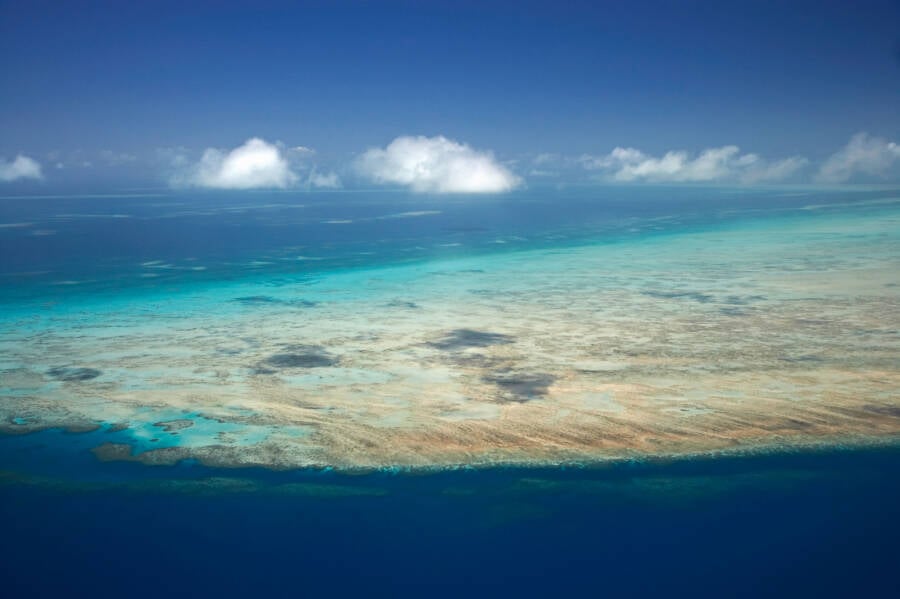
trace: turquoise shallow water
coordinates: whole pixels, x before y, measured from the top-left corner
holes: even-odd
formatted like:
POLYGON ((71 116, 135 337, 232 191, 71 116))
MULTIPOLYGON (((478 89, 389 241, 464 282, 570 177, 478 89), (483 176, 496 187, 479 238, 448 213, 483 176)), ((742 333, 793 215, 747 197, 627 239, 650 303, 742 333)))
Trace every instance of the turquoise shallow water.
MULTIPOLYGON (((44 198, 1 198, 0 246, 4 259, 0 265, 4 299, 56 300, 80 295, 153 289, 209 281, 232 281, 278 274, 314 276, 336 270, 411 262, 420 263, 446 258, 503 254, 522 249, 563 247, 588 243, 612 243, 721 227, 729 223, 803 217, 890 210, 897 202, 894 191, 806 191, 802 192, 661 188, 611 190, 537 191, 498 197, 418 197, 401 194, 267 194, 164 196, 158 198, 55 196, 44 198)), ((269 285, 279 285, 279 278, 272 277, 269 285)))

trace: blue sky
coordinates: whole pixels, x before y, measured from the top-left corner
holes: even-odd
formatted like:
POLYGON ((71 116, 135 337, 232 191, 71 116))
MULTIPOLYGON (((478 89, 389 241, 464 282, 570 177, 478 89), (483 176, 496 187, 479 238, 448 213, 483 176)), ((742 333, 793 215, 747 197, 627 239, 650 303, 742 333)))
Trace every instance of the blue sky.
MULTIPOLYGON (((757 182, 743 164, 765 165, 767 181, 784 160, 797 159, 789 177, 817 178, 824 164, 858 133, 868 132, 855 156, 873 153, 876 167, 854 169, 844 180, 893 178, 900 159, 891 142, 900 139, 900 2, 661 2, 246 2, 46 2, 31 0, 0 2, 0 53, 3 57, 0 116, 0 168, 19 173, 13 162, 19 155, 39 163, 43 182, 74 180, 196 181, 204 149, 221 148, 220 162, 251 137, 280 148, 294 176, 290 184, 309 183, 312 167, 350 187, 360 180, 406 185, 396 173, 381 179, 359 168, 359 157, 372 148, 386 149, 399 136, 445 137, 472 151, 472 158, 489 157, 519 183, 557 177, 655 181, 680 172, 674 181, 704 181, 703 164, 690 166, 706 150, 739 147, 739 151, 712 156, 736 181, 757 182), (316 151, 302 156, 285 149, 301 146, 316 151), (641 154, 611 154, 616 147, 641 154), (666 163, 666 152, 685 152, 666 163)), ((438 148, 425 156, 447 171, 444 156, 460 154, 453 146, 438 148)))

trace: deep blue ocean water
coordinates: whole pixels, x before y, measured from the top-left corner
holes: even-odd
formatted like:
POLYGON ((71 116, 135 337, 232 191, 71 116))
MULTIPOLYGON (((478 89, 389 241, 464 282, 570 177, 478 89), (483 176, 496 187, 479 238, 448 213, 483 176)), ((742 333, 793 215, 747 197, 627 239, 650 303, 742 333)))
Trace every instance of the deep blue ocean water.
POLYGON ((239 280, 248 276, 314 275, 346 269, 408 263, 590 243, 614 243, 637 238, 706 230, 733 223, 799 215, 885 210, 896 206, 896 191, 879 189, 856 191, 810 190, 804 191, 651 187, 610 189, 536 190, 497 196, 414 196, 398 192, 269 193, 140 193, 136 194, 16 196, 0 197, 0 301, 64 301, 82 294, 120 295, 130 291, 215 281, 239 280), (167 265, 152 271, 154 278, 142 278, 146 261, 167 265))
MULTIPOLYGON (((900 527, 900 455, 894 449, 695 460, 663 464, 627 464, 605 469, 501 469, 416 475, 379 473, 357 476, 322 473, 225 472, 225 476, 255 481, 253 491, 172 489, 160 479, 200 480, 223 473, 187 464, 165 472, 131 465, 104 472, 105 484, 4 484, 0 500, 5 521, 2 549, 5 596, 316 596, 653 596, 752 597, 765 596, 890 597, 900 590, 897 570, 900 527), (326 487, 308 494, 279 492, 281 485, 298 482, 326 487)), ((98 467, 82 464, 82 475, 98 467)))
MULTIPOLYGON (((382 472, 354 475, 323 471, 272 472, 260 469, 211 469, 191 463, 163 467, 97 462, 89 451, 108 432, 67 433, 51 431, 0 438, 3 596, 16 597, 303 596, 667 596, 742 597, 775 596, 900 596, 900 453, 897 448, 828 450, 620 464, 604 468, 502 468, 428 473, 382 472)), ((0 304, 12 311, 50 302, 83 305, 98 297, 177 292, 187 287, 260 276, 277 285, 280 276, 319 276, 339 270, 588 243, 616 243, 637 235, 650 237, 770 219, 885 210, 893 191, 766 191, 644 188, 535 192, 495 198, 421 198, 392 193, 143 195, 135 197, 0 198, 0 304), (145 263, 166 264, 148 279, 145 263)))

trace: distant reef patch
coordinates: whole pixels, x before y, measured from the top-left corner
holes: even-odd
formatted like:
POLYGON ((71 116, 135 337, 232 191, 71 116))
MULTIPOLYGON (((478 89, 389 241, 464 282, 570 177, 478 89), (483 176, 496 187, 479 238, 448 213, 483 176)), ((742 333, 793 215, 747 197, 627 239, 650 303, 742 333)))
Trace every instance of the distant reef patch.
POLYGON ((47 371, 48 375, 57 380, 67 382, 80 382, 95 379, 103 373, 98 369, 83 367, 54 367, 47 371))
POLYGON ((339 360, 319 346, 307 345, 296 345, 294 346, 289 346, 285 352, 274 354, 263 360, 263 364, 271 368, 281 369, 298 368, 315 368, 332 367, 338 365, 339 360))
POLYGON ((456 350, 470 348, 476 348, 513 343, 515 339, 509 335, 499 333, 462 328, 451 331, 441 339, 429 343, 430 346, 442 350, 456 350))
POLYGON ((233 298, 231 301, 247 306, 258 306, 277 305, 303 308, 307 308, 316 306, 318 302, 302 299, 283 299, 272 296, 262 295, 254 295, 252 296, 244 296, 233 298))

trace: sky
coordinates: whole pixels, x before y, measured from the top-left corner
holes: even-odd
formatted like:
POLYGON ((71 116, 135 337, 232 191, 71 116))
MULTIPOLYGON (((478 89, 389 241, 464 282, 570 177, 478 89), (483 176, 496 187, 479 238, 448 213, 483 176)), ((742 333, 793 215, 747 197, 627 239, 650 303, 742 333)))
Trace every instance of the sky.
POLYGON ((733 183, 747 185, 787 182, 830 183, 900 181, 900 1, 719 1, 541 2, 227 2, 47 2, 40 0, 0 1, 0 186, 43 188, 79 183, 96 187, 134 185, 229 189, 398 187, 426 193, 502 192, 542 184, 589 183, 733 183))

